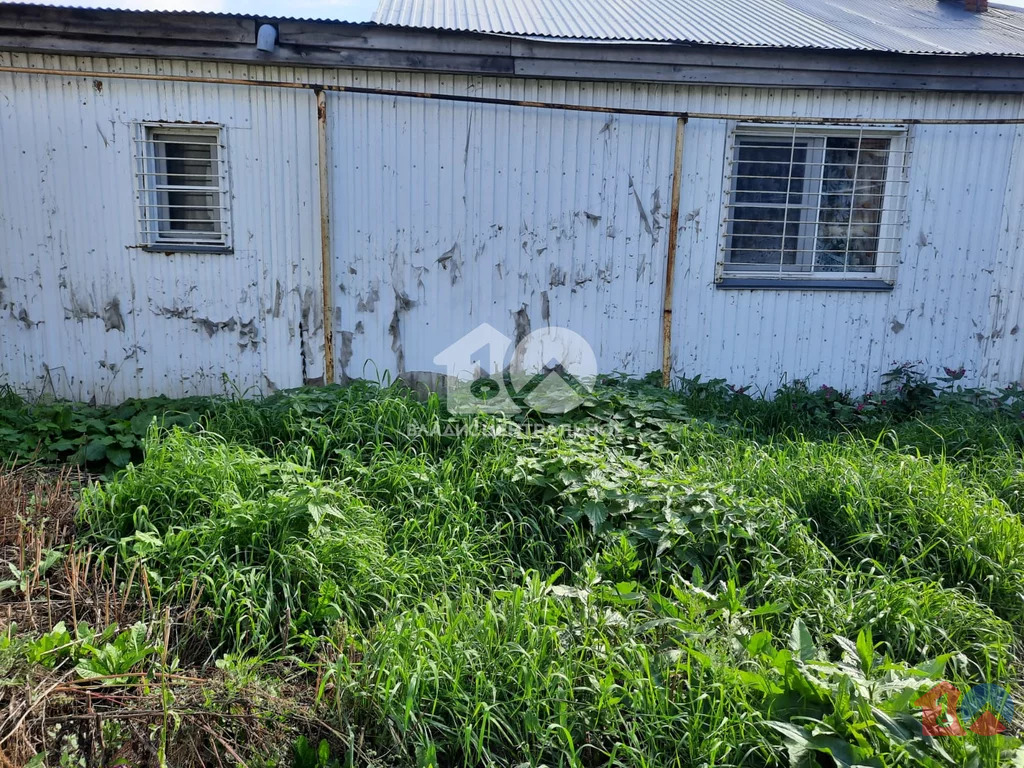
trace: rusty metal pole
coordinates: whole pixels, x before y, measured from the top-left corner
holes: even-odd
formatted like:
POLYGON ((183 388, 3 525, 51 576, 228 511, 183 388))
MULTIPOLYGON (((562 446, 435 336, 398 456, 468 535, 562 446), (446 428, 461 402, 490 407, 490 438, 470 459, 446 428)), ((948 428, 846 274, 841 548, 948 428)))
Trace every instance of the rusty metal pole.
POLYGON ((330 228, 330 196, 328 170, 329 164, 327 138, 327 107, 324 89, 315 89, 318 132, 318 156, 322 278, 323 324, 324 342, 324 384, 334 383, 333 323, 332 277, 332 262, 330 228))
POLYGON ((673 169, 665 276, 665 285, 663 305, 663 314, 662 387, 669 387, 671 380, 671 347, 674 276, 678 237, 680 194, 685 118, 679 117, 676 122, 675 147, 673 169))

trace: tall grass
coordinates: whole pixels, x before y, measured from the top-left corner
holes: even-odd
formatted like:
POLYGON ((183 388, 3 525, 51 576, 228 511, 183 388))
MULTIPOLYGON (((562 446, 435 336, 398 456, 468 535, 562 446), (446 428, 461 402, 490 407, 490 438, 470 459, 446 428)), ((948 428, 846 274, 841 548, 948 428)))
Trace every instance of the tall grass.
MULTIPOLYGON (((376 738, 407 758, 430 757, 443 765, 498 764, 514 754, 522 764, 575 766, 607 763, 656 766, 694 764, 710 753, 723 763, 763 761, 773 753, 750 718, 727 716, 750 708, 749 692, 727 688, 716 679, 716 670, 695 665, 689 656, 659 647, 656 634, 640 621, 578 595, 559 590, 532 573, 523 584, 487 597, 470 593, 437 599, 409 609, 368 640, 358 664, 341 655, 323 687, 342 722, 377 724, 376 738), (745 755, 736 751, 740 743, 752 752, 745 755)), ((705 632, 708 626, 695 619, 685 629, 705 632)))
POLYGON ((264 647, 303 633, 318 632, 340 620, 367 625, 393 605, 459 584, 461 588, 481 587, 511 565, 497 543, 497 533, 468 515, 459 515, 457 502, 438 499, 424 515, 406 515, 361 494, 351 482, 321 478, 308 464, 268 457, 255 449, 228 444, 219 436, 176 429, 149 438, 146 462, 121 473, 115 481, 91 488, 83 498, 81 518, 90 524, 90 536, 115 548, 123 562, 142 564, 159 599, 184 601, 199 590, 220 643, 232 648, 264 647))
POLYGON ((279 394, 260 402, 226 401, 197 429, 151 430, 144 460, 86 494, 81 513, 87 543, 117 551, 122 562, 145 568, 158 601, 188 600, 199 590, 208 623, 196 629, 218 653, 252 654, 282 648, 320 670, 319 705, 335 727, 395 765, 758 765, 785 763, 793 734, 776 724, 814 716, 865 764, 943 763, 999 759, 999 750, 968 739, 944 752, 909 731, 888 730, 880 711, 910 718, 913 686, 927 686, 937 656, 957 682, 1008 681, 1020 672, 1013 654, 1024 618, 1024 522, 1020 518, 1024 471, 1019 424, 1005 411, 937 397, 931 411, 890 409, 864 421, 856 405, 822 394, 788 392, 774 402, 754 401, 705 384, 671 392, 619 382, 564 419, 456 419, 434 397, 421 402, 402 389, 357 385, 279 394), (858 635, 872 647, 855 671, 844 655, 858 635), (861 690, 874 692, 851 710, 850 690, 861 690), (894 674, 909 693, 895 696, 894 674))

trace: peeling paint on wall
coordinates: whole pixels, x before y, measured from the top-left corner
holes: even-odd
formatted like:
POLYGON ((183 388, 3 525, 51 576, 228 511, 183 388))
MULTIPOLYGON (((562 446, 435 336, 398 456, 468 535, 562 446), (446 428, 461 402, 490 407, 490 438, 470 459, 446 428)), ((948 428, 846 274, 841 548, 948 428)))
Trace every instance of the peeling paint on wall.
POLYGON ((239 335, 238 346, 242 348, 250 347, 255 350, 258 346, 259 342, 259 332, 254 319, 239 323, 239 335))
POLYGON ((527 305, 523 304, 521 308, 512 313, 515 331, 514 342, 517 346, 531 333, 531 323, 527 305))
POLYGON ((12 307, 11 316, 24 326, 27 331, 31 329, 38 323, 33 323, 25 307, 21 307, 16 315, 12 307))
POLYGON ((345 143, 331 144, 335 271, 352 276, 333 297, 343 317, 362 317, 365 331, 354 333, 348 370, 437 372, 434 355, 484 321, 511 338, 522 337, 524 328, 541 322, 571 327, 591 342, 603 369, 645 373, 659 364, 657 342, 646 352, 636 352, 637 338, 660 338, 665 239, 657 236, 665 221, 661 190, 669 188, 675 135, 675 120, 552 110, 328 93, 328 134, 345 135, 345 143), (508 154, 494 151, 495 130, 509 132, 504 142, 527 150, 508 154), (379 132, 352 128, 384 124, 389 138, 382 143, 379 132), (395 304, 375 313, 379 297, 391 294, 395 304), (576 141, 592 141, 594 152, 577 152, 576 141), (544 135, 544 148, 536 147, 524 137, 544 135))
POLYGON ((272 318, 280 318, 281 314, 283 299, 283 291, 281 283, 279 279, 275 279, 275 286, 273 306, 271 313, 272 318))
POLYGON ((403 373, 407 370, 406 363, 402 329, 402 317, 416 304, 404 293, 395 289, 394 308, 391 321, 388 327, 388 334, 391 340, 391 349, 394 355, 396 373, 403 373))
POLYGON ((461 251, 458 243, 456 242, 437 259, 437 263, 445 270, 450 272, 451 285, 454 286, 458 281, 461 276, 462 270, 462 264, 461 251))
MULTIPOLYGON (((0 73, 0 117, 21 144, 3 155, 25 192, 5 202, 0 227, 1 374, 18 387, 84 399, 219 391, 224 372, 246 388, 323 380, 323 305, 319 272, 315 110, 311 93, 296 89, 119 80, 0 73), (238 248, 232 255, 149 253, 137 249, 129 125, 135 119, 225 123, 238 248), (95 126, 96 132, 61 133, 63 125, 95 126), (94 195, 70 195, 87 177, 94 195)), ((345 374, 431 368, 432 354, 482 321, 516 336, 518 315, 575 329, 594 345, 601 369, 642 374, 660 366, 661 306, 674 127, 671 119, 446 102, 332 92, 328 94, 329 141, 335 274, 346 278, 332 296, 339 323, 334 347, 345 374), (495 137, 515 152, 494 152, 495 137)), ((704 118, 686 123, 681 188, 682 216, 673 303, 673 374, 717 376, 767 389, 796 375, 850 389, 871 389, 894 360, 924 360, 933 372, 946 362, 966 365, 969 384, 1002 384, 1024 376, 1024 257, 1020 231, 1024 202, 1024 137, 1022 126, 913 125, 910 185, 896 285, 891 292, 728 291, 715 289, 729 122, 704 118)), ((513 89, 526 100, 687 108, 751 115, 766 110, 793 120, 828 112, 886 123, 919 117, 1018 118, 1024 113, 1019 99, 890 92, 568 82, 278 67, 274 77, 502 97, 513 89)), ((198 65, 135 59, 130 66, 156 73, 198 65)), ((222 65, 222 74, 243 79, 271 72, 257 65, 222 65)), ((18 63, 50 67, 49 58, 27 54, 18 63)))
POLYGON ((341 381, 344 382, 350 378, 347 368, 352 358, 352 347, 354 335, 352 331, 340 331, 341 339, 341 344, 339 352, 339 359, 341 375, 341 381))
MULTIPOLYGON (((8 174, 19 176, 19 195, 2 198, 0 222, 0 339, 0 381, 20 390, 85 401, 117 402, 131 396, 223 393, 223 374, 241 391, 302 384, 299 333, 302 294, 309 288, 319 295, 319 215, 308 203, 317 198, 316 136, 312 94, 302 91, 192 83, 0 73, 0 121, 5 127, 1 154, 8 174), (131 135, 132 121, 222 123, 231 174, 236 251, 232 254, 156 253, 138 249, 131 135), (287 178, 288 186, 267 186, 266 178, 287 178)), ((322 352, 313 341, 307 375, 323 376, 322 352)), ((135 60, 139 67, 173 67, 169 62, 135 60)), ((119 66, 116 62, 93 59, 82 66, 119 66)), ((48 67, 45 57, 29 55, 23 59, 48 67)), ((322 329, 322 311, 309 319, 322 329)), ((0 60, 10 64, 10 54, 0 52, 0 60)))
POLYGON ((120 298, 114 297, 104 306, 102 319, 103 319, 105 332, 114 330, 124 332, 125 328, 124 319, 121 313, 120 298))
POLYGON ((201 329, 205 331, 208 337, 212 338, 222 330, 233 331, 238 327, 238 321, 233 316, 223 321, 214 321, 208 318, 193 317, 192 322, 201 329))
POLYGON ((364 296, 360 292, 356 307, 356 312, 373 313, 376 311, 376 305, 380 298, 378 285, 375 281, 370 287, 364 296))
POLYGON ((629 178, 629 190, 633 197, 644 229, 648 235, 654 236, 654 231, 652 227, 651 221, 636 189, 632 175, 629 178))

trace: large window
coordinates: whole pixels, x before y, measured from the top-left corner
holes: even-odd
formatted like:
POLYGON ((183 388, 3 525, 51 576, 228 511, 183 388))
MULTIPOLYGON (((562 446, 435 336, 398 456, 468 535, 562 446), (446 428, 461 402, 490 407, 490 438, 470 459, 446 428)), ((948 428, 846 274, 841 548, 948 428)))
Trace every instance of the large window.
POLYGON ((829 280, 858 280, 893 282, 899 246, 899 221, 905 183, 903 170, 907 144, 902 132, 890 131, 746 127, 735 130, 728 166, 729 193, 724 220, 724 259, 720 262, 719 279, 738 278, 829 280))
POLYGON ((136 156, 138 181, 140 238, 143 245, 152 247, 203 250, 225 250, 230 247, 226 164, 220 129, 214 128, 159 124, 138 126, 136 156))

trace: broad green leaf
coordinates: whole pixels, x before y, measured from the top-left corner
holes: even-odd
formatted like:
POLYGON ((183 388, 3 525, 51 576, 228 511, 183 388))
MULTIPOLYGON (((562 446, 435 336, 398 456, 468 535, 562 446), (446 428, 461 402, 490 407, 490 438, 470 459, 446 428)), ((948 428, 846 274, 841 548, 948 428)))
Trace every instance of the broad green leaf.
POLYGON ((141 437, 147 433, 148 429, 155 417, 153 413, 149 412, 141 412, 134 416, 130 421, 130 428, 133 433, 141 437))
POLYGON ((106 449, 106 457, 109 462, 118 468, 122 468, 128 465, 131 459, 131 452, 124 448, 119 448, 111 447, 106 449))
POLYGON ((825 753, 831 756, 838 768, 856 768, 882 765, 878 760, 865 754, 865 750, 850 744, 836 736, 823 734, 815 734, 792 723, 773 722, 768 723, 785 737, 792 765, 797 766, 812 765, 813 763, 809 758, 809 752, 825 753))
POLYGON ((587 501, 582 508, 582 513, 586 516, 595 532, 599 532, 608 516, 608 508, 602 503, 594 501, 587 501))
POLYGON ((817 651, 812 637, 806 625, 801 618, 797 618, 794 623, 791 633, 789 645, 790 649, 794 652, 801 661, 811 661, 816 657, 817 651))
POLYGON ((107 457, 107 446, 113 442, 113 438, 108 436, 97 438, 93 438, 85 447, 84 454, 86 461, 99 461, 107 457))
POLYGON ((874 649, 873 636, 870 627, 866 627, 859 632, 856 643, 856 648, 858 657, 861 663, 861 667, 865 674, 870 674, 874 661, 874 649))

